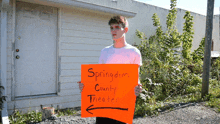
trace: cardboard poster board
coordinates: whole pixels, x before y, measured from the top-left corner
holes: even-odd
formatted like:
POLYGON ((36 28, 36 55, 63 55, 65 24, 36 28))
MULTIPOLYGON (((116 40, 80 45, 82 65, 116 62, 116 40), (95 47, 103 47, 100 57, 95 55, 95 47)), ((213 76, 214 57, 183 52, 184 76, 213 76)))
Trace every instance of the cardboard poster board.
POLYGON ((127 123, 132 124, 134 114, 136 97, 135 94, 134 89, 138 84, 138 65, 136 64, 87 64, 81 65, 81 82, 85 84, 81 95, 81 117, 106 117, 110 118, 127 123))

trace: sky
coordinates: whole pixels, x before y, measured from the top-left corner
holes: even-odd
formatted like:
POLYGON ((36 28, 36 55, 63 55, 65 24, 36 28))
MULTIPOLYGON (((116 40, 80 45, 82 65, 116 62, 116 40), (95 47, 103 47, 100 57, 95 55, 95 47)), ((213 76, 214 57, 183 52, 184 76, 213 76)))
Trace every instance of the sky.
MULTIPOLYGON (((198 13, 206 16, 207 14, 207 1, 209 0, 177 0, 177 6, 175 7, 180 8, 191 11, 192 12, 198 13)), ((168 9, 170 9, 170 0, 134 0, 137 1, 153 5, 168 9)), ((214 7, 214 15, 215 15, 219 14, 220 0, 215 0, 214 7)))

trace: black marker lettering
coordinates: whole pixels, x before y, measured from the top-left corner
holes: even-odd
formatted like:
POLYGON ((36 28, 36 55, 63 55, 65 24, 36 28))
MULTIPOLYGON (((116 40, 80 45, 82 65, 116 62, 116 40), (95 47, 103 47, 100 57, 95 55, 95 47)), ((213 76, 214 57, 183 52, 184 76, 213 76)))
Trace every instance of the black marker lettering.
POLYGON ((94 95, 88 95, 86 96, 90 96, 90 104, 92 101, 92 96, 96 96, 94 95))
POLYGON ((88 71, 89 72, 94 74, 91 76, 88 75, 88 77, 92 77, 96 74, 92 71, 91 72, 89 71, 94 69, 93 68, 89 68, 88 71))
POLYGON ((97 71, 95 75, 96 75, 95 81, 96 80, 97 82, 97 77, 99 77, 99 73, 97 71))
POLYGON ((100 85, 98 84, 95 85, 95 90, 97 91, 99 91, 99 89, 97 90, 96 87, 100 85))

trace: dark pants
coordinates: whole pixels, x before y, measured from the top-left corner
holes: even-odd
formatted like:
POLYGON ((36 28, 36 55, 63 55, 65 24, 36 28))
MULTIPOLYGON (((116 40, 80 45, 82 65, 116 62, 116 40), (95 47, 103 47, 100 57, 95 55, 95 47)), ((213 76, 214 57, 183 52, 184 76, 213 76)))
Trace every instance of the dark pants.
POLYGON ((126 123, 112 119, 108 118, 100 117, 96 117, 96 124, 126 124, 126 123))

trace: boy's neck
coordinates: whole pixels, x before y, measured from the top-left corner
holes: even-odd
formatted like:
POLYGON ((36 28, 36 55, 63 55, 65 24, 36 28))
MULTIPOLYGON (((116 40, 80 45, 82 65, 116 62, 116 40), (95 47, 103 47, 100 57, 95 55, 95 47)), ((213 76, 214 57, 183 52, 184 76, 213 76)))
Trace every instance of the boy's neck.
POLYGON ((114 48, 121 48, 125 46, 126 45, 126 41, 124 37, 121 37, 123 38, 113 40, 114 42, 114 46, 113 44, 114 48))

